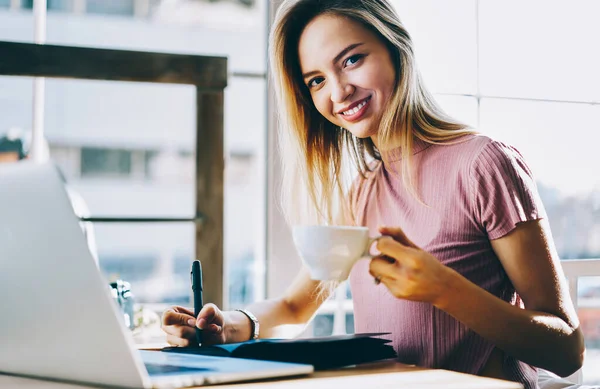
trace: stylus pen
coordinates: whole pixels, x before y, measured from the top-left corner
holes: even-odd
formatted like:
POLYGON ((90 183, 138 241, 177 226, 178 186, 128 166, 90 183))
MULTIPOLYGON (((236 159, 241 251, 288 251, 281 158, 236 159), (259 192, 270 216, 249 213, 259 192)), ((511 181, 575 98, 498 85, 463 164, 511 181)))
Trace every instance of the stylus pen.
MULTIPOLYGON (((203 297, 202 274, 202 270, 201 265, 199 260, 194 260, 192 266, 191 276, 191 280, 193 295, 194 313, 196 320, 203 306, 203 297)), ((196 337, 198 345, 201 345, 202 341, 202 330, 196 327, 196 337)))

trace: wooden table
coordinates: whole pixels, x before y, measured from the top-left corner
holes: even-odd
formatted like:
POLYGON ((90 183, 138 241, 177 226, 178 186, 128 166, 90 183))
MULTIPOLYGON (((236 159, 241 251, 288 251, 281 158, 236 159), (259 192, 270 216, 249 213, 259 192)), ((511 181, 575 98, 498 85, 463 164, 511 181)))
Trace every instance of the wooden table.
MULTIPOLYGON (((523 387, 517 383, 481 377, 444 370, 432 369, 426 369, 394 362, 387 362, 364 365, 356 367, 317 372, 310 376, 297 378, 263 380, 255 382, 213 386, 217 389, 311 389, 390 389, 394 388, 403 389, 413 388, 424 389, 434 388, 455 389, 518 389, 523 387)), ((21 389, 90 389, 86 386, 65 384, 10 376, 0 375, 0 388, 8 388, 17 387, 21 389)))
MULTIPOLYGON (((205 386, 205 388, 225 389, 354 389, 407 389, 411 388, 426 389, 440 388, 447 389, 523 389, 522 384, 438 369, 428 369, 396 362, 380 362, 333 370, 319 371, 309 376, 272 379, 241 383, 223 385, 205 386)), ((9 376, 0 374, 0 388, 8 388, 17 387, 21 389, 87 389, 91 387, 9 376)), ((162 331, 160 336, 140 337, 134 337, 138 349, 153 350, 168 346, 162 331)))

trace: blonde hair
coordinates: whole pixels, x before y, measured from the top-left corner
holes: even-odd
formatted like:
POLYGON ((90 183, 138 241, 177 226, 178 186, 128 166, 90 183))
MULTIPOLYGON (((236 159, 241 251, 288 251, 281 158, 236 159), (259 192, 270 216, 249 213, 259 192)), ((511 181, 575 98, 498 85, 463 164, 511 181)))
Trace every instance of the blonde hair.
POLYGON ((288 222, 318 224, 349 223, 349 211, 345 184, 350 173, 343 150, 347 151, 362 178, 371 170, 369 159, 381 160, 381 155, 370 138, 360 139, 325 119, 316 109, 307 88, 303 83, 298 56, 298 45, 301 34, 308 23, 316 17, 323 14, 341 16, 360 23, 379 37, 387 46, 397 71, 396 84, 380 123, 378 131, 380 146, 396 139, 402 151, 401 176, 406 188, 418 198, 411 169, 413 144, 413 137, 432 144, 445 144, 474 131, 445 114, 425 87, 416 66, 412 41, 390 2, 386 0, 284 0, 278 9, 270 35, 269 55, 273 85, 276 95, 279 124, 279 143, 282 160, 282 206, 288 222), (345 218, 339 221, 336 211, 341 211, 345 218))

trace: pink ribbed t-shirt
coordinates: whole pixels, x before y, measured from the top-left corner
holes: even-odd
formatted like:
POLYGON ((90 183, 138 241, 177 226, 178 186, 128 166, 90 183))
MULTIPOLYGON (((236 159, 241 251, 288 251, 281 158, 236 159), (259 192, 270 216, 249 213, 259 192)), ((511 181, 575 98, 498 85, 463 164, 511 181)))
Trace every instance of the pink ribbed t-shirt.
MULTIPOLYGON (((374 237, 380 225, 399 226, 415 244, 432 254, 444 264, 491 293, 512 304, 519 305, 520 300, 489 242, 501 237, 513 230, 517 223, 546 217, 532 174, 521 155, 515 148, 481 135, 469 135, 462 138, 463 142, 451 145, 433 145, 416 140, 413 154, 417 175, 417 186, 420 197, 428 206, 424 206, 406 190, 402 182, 400 163, 403 155, 398 148, 381 154, 383 160, 367 177, 356 181, 350 197, 354 225, 368 226, 374 237)), ((350 276, 350 284, 353 298, 356 332, 390 332, 399 361, 426 367, 442 368, 474 374, 478 374, 485 364, 494 348, 492 344, 449 315, 427 303, 409 301, 396 298, 382 285, 375 285, 368 271, 369 261, 363 260, 355 265, 350 276)), ((503 367, 506 377, 524 384, 525 388, 537 388, 537 370, 532 367, 509 356, 505 356, 503 367)), ((519 330, 507 327, 506 332, 519 330)))

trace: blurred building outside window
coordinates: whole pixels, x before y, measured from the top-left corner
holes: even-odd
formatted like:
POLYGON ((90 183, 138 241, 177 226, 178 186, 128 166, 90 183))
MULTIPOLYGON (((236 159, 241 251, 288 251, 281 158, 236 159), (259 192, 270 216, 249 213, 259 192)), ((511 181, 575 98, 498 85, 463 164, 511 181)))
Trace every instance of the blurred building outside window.
MULTIPOLYGON (((264 214, 265 170, 266 102, 266 1, 136 0, 47 0, 47 43, 52 44, 222 56, 228 56, 229 85, 225 92, 225 226, 224 251, 229 308, 241 307, 265 296, 264 214)), ((47 79, 45 96, 45 137, 49 143, 51 158, 60 166, 71 186, 83 196, 93 216, 128 217, 192 217, 194 212, 195 150, 195 104, 193 86, 47 79)), ((192 223, 158 224, 97 223, 95 227, 100 267, 109 281, 118 278, 130 281, 136 300, 159 312, 173 304, 190 305, 189 271, 194 255, 194 227, 192 223)), ((1 77, 0 82, 0 134, 17 127, 29 135, 31 131, 31 78, 1 77)), ((32 42, 33 34, 33 1, 0 1, 0 40, 32 42)))

